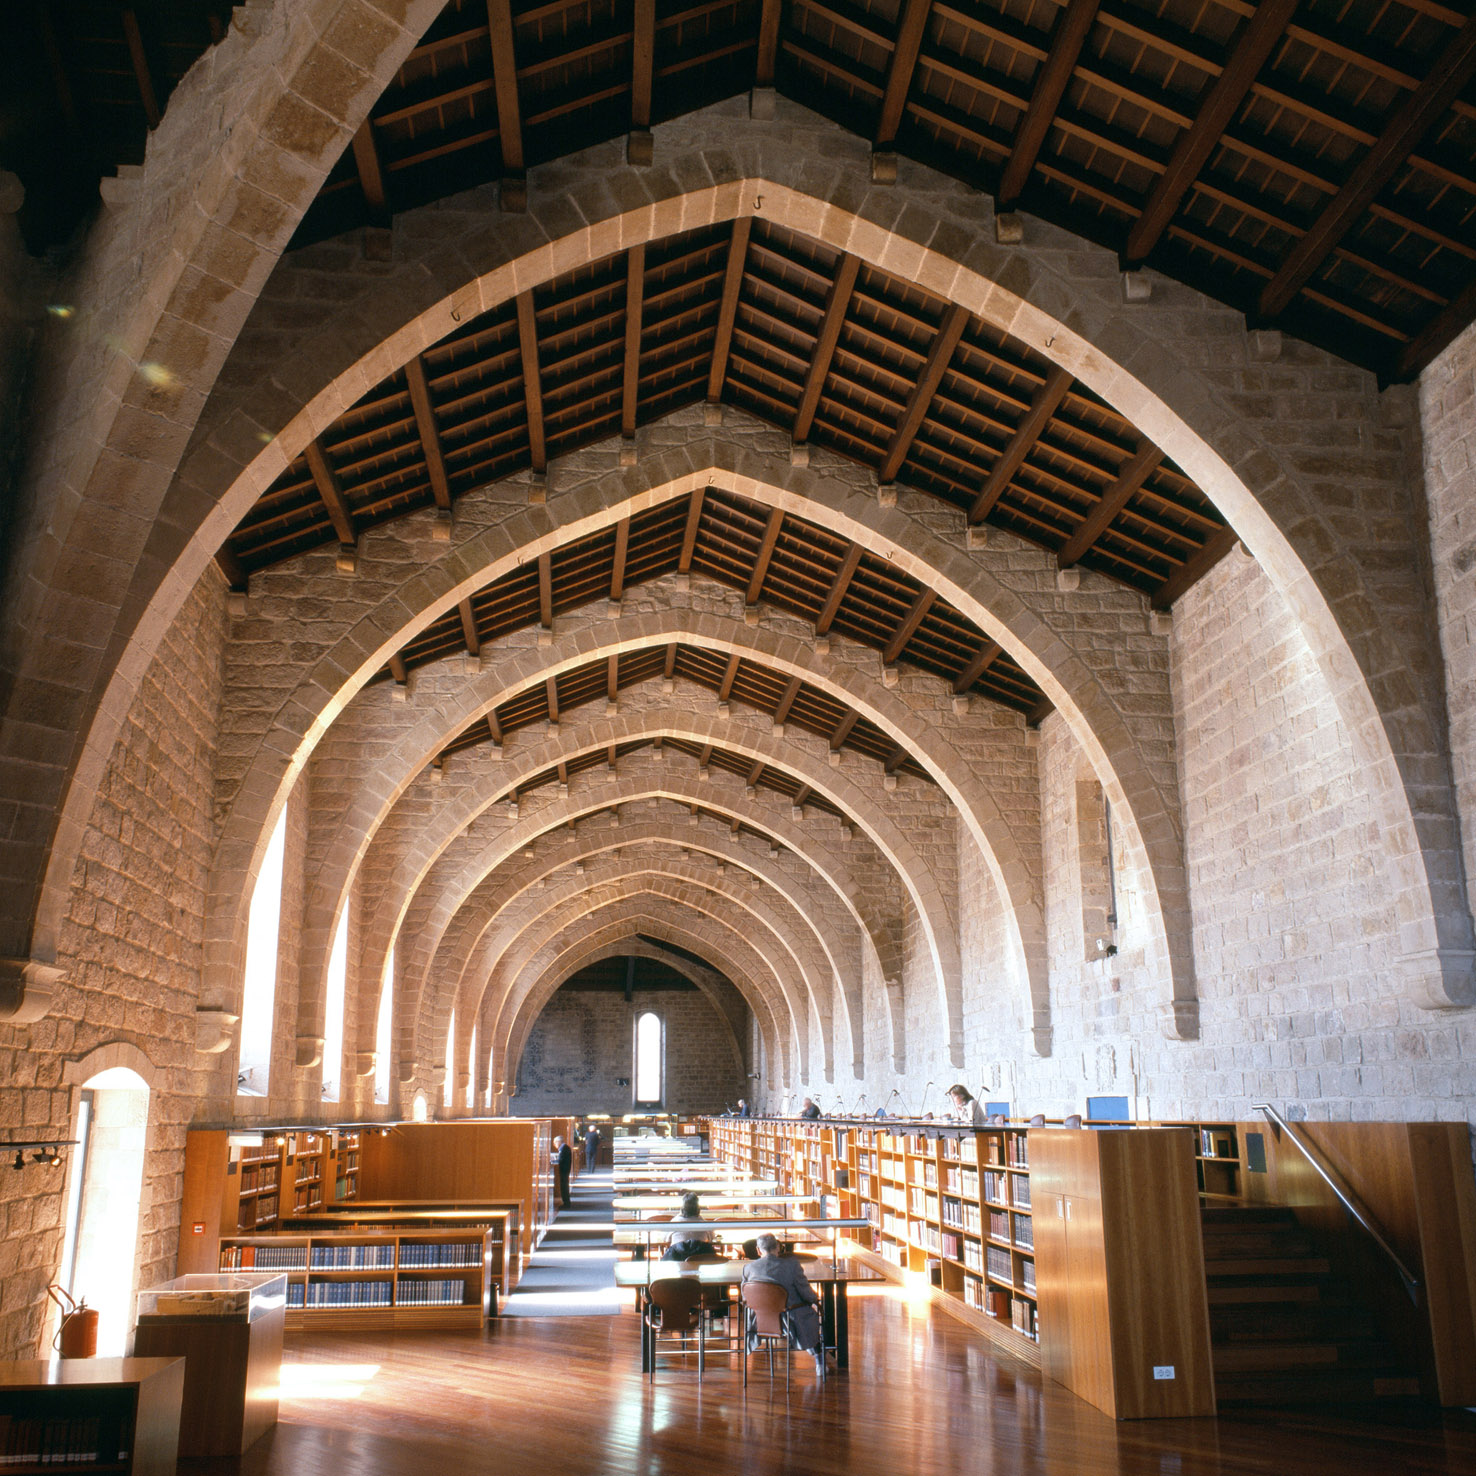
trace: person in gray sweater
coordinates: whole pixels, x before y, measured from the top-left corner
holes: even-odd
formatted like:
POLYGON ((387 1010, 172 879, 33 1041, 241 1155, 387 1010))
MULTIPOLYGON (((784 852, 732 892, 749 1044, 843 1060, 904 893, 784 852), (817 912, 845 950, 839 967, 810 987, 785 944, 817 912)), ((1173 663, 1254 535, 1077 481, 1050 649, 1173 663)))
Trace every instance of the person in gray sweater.
MULTIPOLYGON (((824 1373, 828 1358, 823 1348, 818 1296, 809 1282, 799 1261, 794 1256, 781 1256, 778 1239, 772 1234, 766 1233, 757 1237, 756 1246, 759 1252, 759 1259, 745 1263, 741 1275, 741 1283, 760 1280, 777 1284, 785 1289, 789 1297, 785 1320, 791 1346, 814 1356, 818 1372, 824 1373)), ((753 1351, 757 1343, 750 1343, 749 1351, 753 1351)))

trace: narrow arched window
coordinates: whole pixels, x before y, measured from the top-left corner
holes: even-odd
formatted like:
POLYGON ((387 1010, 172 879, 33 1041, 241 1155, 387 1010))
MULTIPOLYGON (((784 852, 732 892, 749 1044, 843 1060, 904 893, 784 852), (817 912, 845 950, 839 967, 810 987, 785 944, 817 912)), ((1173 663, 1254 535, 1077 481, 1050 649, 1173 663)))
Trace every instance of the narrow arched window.
POLYGON ((443 1103, 448 1110, 454 1106, 454 1098, 456 1067, 455 1045, 456 1019, 454 1008, 450 1017, 445 1053, 445 1075, 443 1087, 443 1103))
POLYGON ((238 1094, 260 1096, 268 1091, 273 1033, 287 808, 284 804, 262 860, 249 908, 240 1030, 240 1052, 238 1062, 238 1094))
POLYGON ((663 1096, 663 1031, 661 1018, 651 1011, 638 1016, 635 1029, 635 1103, 639 1106, 660 1106, 663 1096))
POLYGON ((327 970, 322 1075, 322 1096, 325 1101, 339 1101, 341 1096, 341 1079, 344 1048, 344 1028, 349 908, 345 905, 337 928, 327 970))
POLYGON ((391 1029, 395 957, 394 948, 391 946, 386 962, 376 1023, 375 1048, 376 1052, 374 1098, 375 1103, 388 1103, 391 1062, 391 1029))

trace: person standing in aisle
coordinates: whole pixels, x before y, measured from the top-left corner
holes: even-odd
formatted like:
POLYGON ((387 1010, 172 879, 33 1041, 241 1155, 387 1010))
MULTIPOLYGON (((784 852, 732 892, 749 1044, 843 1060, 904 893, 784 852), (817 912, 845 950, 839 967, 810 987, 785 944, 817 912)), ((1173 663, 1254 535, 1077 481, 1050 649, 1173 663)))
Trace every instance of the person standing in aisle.
POLYGON ((553 1158, 557 1166, 558 1186, 561 1208, 570 1208, 572 1203, 570 1195, 570 1178, 572 1167, 572 1150, 561 1135, 553 1138, 553 1158))
POLYGON ((585 1140, 585 1170, 591 1170, 596 1167, 598 1159, 598 1153, 601 1141, 601 1135, 596 1125, 590 1122, 586 1127, 585 1140))

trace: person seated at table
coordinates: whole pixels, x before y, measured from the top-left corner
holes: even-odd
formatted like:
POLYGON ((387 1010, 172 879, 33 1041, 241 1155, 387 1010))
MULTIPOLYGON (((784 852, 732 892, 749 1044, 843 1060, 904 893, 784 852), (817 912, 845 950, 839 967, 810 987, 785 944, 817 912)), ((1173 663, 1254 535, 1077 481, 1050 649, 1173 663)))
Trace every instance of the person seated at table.
MULTIPOLYGON (((774 1283, 784 1288, 789 1296, 783 1323, 792 1348, 812 1354, 820 1374, 835 1361, 823 1348, 818 1297, 805 1274, 800 1261, 794 1257, 781 1255, 779 1241, 771 1232, 757 1236, 756 1247, 760 1254, 759 1259, 745 1263, 740 1274, 740 1284, 758 1280, 774 1283)), ((755 1351, 759 1343, 750 1338, 748 1352, 755 1351)))
POLYGON ((820 1108, 807 1096, 798 1115, 802 1120, 817 1120, 821 1115, 820 1108))
POLYGON ((950 1086, 948 1093, 956 1120, 975 1127, 987 1126, 988 1116, 982 1104, 961 1083, 950 1086))
POLYGON ((703 1220, 698 1193, 686 1192, 681 1202, 681 1215, 674 1223, 677 1227, 670 1236, 667 1250, 663 1254, 663 1260, 682 1260, 712 1250, 712 1231, 694 1228, 703 1220))

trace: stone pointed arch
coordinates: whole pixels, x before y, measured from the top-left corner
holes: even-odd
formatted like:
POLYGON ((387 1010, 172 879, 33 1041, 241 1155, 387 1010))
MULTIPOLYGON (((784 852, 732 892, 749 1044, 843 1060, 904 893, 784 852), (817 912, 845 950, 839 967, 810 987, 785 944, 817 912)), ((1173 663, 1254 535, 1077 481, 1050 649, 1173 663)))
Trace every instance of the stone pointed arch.
MULTIPOLYGON (((831 1001, 839 995, 839 982, 821 936, 781 895, 725 884, 727 879, 710 866, 696 865, 671 856, 631 856, 623 852, 617 857, 608 856, 533 892, 526 889, 494 919, 495 964, 479 982, 475 976, 461 987, 449 976, 436 991, 438 998, 455 1000, 458 1021, 476 1018, 485 995, 500 1001, 547 916, 577 899, 596 899, 613 886, 628 886, 628 878, 638 878, 654 892, 669 893, 675 884, 711 894, 739 916, 741 924, 760 950, 799 972, 818 1027, 825 1080, 834 1080, 836 1014, 831 1001)), ((439 1012, 429 998, 421 1006, 426 1013, 439 1012)), ((848 1030, 844 1009, 839 1014, 839 1028, 848 1030)))

